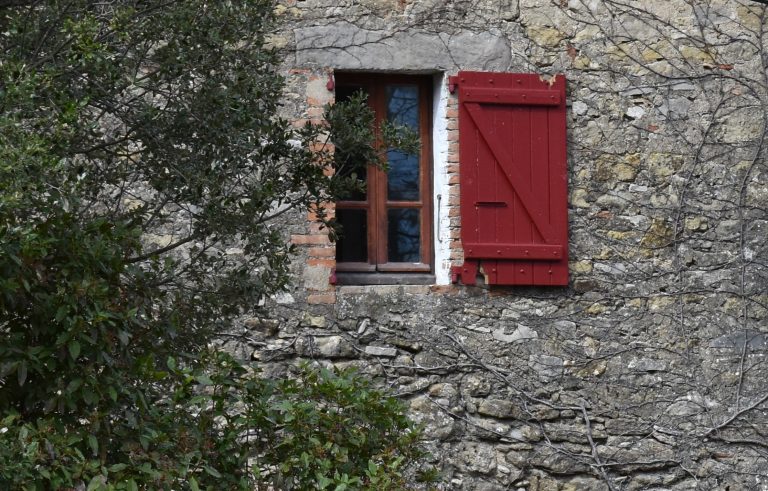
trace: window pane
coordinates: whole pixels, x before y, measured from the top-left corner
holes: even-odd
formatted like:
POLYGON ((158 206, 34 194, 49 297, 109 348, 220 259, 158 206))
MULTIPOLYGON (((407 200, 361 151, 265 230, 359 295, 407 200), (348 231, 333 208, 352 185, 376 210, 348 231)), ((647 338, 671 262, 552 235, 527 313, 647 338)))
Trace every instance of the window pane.
POLYGON ((386 87, 387 107, 387 120, 397 125, 406 126, 415 131, 419 130, 419 105, 418 86, 414 85, 391 85, 386 87))
POLYGON ((418 209, 388 209, 388 262, 420 262, 421 258, 420 251, 420 214, 418 209))
POLYGON ((388 178, 388 199, 394 201, 419 201, 419 161, 418 156, 404 153, 398 150, 389 150, 387 154, 389 169, 387 176, 388 178))
MULTIPOLYGON (((400 201, 404 200, 415 201, 419 199, 419 156, 415 154, 408 154, 396 149, 388 149, 387 156, 389 166, 388 177, 388 199, 400 201)), ((387 120, 396 125, 405 126, 416 132, 419 132, 419 101, 418 86, 412 85, 401 85, 395 86, 391 85, 386 87, 387 113, 387 120)))
POLYGON ((335 89, 335 98, 336 102, 344 102, 349 99, 353 95, 359 92, 363 92, 367 94, 367 92, 364 87, 357 85, 346 85, 342 86, 337 86, 335 89))
POLYGON ((340 262, 368 262, 367 245, 367 210, 361 209, 336 209, 336 218, 338 222, 342 227, 340 237, 336 244, 336 259, 340 262))

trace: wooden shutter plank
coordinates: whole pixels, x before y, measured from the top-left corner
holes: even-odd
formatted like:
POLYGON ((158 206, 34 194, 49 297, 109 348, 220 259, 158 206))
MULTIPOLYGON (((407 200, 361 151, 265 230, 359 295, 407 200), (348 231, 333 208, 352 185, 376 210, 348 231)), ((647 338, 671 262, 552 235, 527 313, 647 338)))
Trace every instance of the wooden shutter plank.
MULTIPOLYGON (((530 117, 531 145, 535 150, 531 156, 531 168, 534 169, 531 176, 532 188, 536 190, 536 194, 541 197, 543 203, 541 219, 551 227, 551 212, 549 168, 549 122, 548 118, 549 108, 534 107, 530 109, 530 117)), ((550 284, 550 264, 536 264, 532 272, 532 280, 534 284, 550 284)))
MULTIPOLYGON (((476 192, 478 197, 478 201, 483 200, 493 201, 497 202, 500 201, 497 191, 497 184, 499 176, 498 166, 491 170, 487 165, 483 166, 483 162, 492 162, 494 158, 493 154, 483 142, 481 133, 478 133, 477 148, 478 161, 476 187, 476 192)), ((478 242, 490 242, 494 241, 498 224, 498 207, 480 206, 476 206, 476 215, 477 238, 478 242)))
MULTIPOLYGON (((514 223, 511 236, 509 241, 521 244, 529 244, 533 242, 534 230, 532 219, 520 195, 518 188, 524 191, 530 191, 530 161, 531 155, 530 132, 530 108, 523 106, 508 106, 505 111, 510 115, 511 133, 510 142, 511 140, 510 153, 515 157, 515 162, 508 161, 507 166, 513 165, 520 174, 517 187, 510 184, 509 188, 514 190, 515 198, 515 205, 512 215, 514 223)), ((501 277, 511 276, 515 284, 530 284, 533 266, 533 262, 521 260, 501 262, 499 266, 501 277)), ((514 254, 508 257, 521 258, 526 256, 518 254, 514 254)))

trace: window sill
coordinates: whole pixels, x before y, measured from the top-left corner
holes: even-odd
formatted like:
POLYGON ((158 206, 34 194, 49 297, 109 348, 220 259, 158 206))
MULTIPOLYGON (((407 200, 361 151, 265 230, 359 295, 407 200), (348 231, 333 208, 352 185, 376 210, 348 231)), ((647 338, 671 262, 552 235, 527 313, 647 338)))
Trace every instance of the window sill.
POLYGON ((336 280, 338 285, 434 285, 436 280, 434 274, 414 273, 368 273, 362 272, 358 273, 348 272, 336 272, 336 280))

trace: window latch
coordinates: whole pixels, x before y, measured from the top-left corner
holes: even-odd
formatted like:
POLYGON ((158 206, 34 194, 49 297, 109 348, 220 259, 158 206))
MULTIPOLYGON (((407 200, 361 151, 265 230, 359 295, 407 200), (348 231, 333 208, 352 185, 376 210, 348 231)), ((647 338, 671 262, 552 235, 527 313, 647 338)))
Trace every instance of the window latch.
POLYGON ((502 201, 478 201, 474 203, 476 207, 495 207, 499 208, 502 207, 507 207, 508 206, 506 202, 502 201))

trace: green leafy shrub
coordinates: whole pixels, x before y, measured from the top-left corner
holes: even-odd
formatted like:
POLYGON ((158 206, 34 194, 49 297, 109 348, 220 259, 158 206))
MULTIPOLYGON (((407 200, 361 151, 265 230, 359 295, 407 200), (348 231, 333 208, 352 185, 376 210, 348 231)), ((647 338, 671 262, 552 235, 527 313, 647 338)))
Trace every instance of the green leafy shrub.
POLYGON ((154 404, 145 406, 143 411, 124 411, 122 420, 111 420, 109 432, 98 431, 103 424, 84 415, 75 426, 63 424, 55 413, 27 421, 17 413, 7 414, 0 423, 0 484, 5 489, 67 489, 83 482, 90 489, 244 489, 405 489, 414 478, 415 464, 424 456, 418 445, 419 434, 408 421, 399 402, 372 388, 369 382, 352 371, 336 372, 303 366, 294 379, 269 380, 259 377, 257 372, 221 352, 206 353, 205 372, 179 368, 175 359, 169 358, 166 369, 153 375, 161 387, 172 392, 149 391, 154 404))

